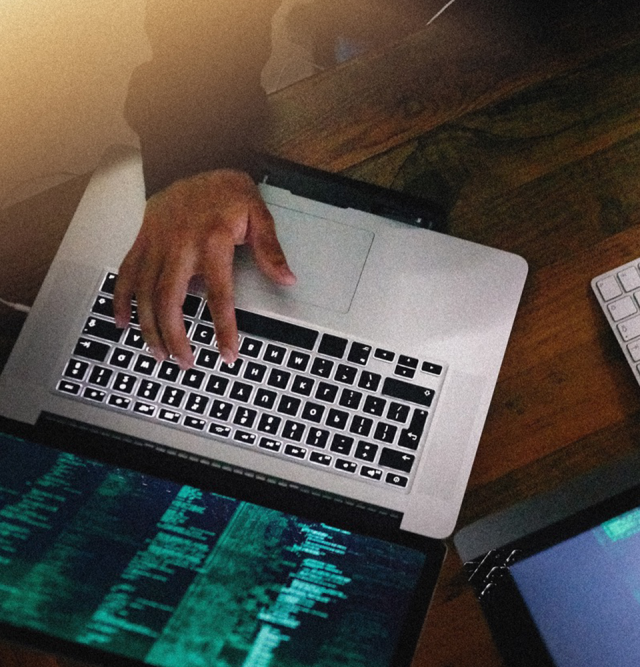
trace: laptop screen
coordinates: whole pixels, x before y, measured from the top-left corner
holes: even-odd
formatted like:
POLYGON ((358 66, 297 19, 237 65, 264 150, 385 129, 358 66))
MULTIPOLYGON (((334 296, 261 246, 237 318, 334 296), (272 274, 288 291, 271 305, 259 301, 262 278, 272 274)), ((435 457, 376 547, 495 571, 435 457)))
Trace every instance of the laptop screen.
POLYGON ((394 664, 394 654, 429 558, 418 550, 247 502, 53 449, 0 434, 0 622, 30 631, 149 664, 180 667, 191 665, 382 665, 394 664))
POLYGON ((640 511, 640 506, 616 516, 595 527, 521 560, 509 567, 511 575, 555 664, 559 667, 616 665, 616 667, 636 667, 640 653, 640 511))

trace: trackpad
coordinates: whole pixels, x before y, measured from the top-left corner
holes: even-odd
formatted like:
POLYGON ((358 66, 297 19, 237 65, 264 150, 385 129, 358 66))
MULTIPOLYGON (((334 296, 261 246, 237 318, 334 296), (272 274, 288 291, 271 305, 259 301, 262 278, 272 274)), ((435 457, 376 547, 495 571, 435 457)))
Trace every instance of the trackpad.
POLYGON ((290 300, 299 301, 343 313, 348 312, 374 237, 372 231, 352 227, 297 211, 270 205, 270 209, 275 219, 277 234, 291 268, 297 278, 295 286, 283 288, 274 285, 259 272, 246 248, 237 248, 237 257, 235 283, 239 293, 253 295, 257 292, 290 300))

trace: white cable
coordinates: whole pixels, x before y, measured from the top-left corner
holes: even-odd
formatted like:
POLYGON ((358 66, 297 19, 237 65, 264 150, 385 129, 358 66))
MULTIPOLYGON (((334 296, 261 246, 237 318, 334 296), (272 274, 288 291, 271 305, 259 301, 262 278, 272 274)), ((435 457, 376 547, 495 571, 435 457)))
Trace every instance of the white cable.
POLYGON ((28 306, 23 304, 10 302, 0 298, 0 303, 14 310, 25 313, 29 313, 31 308, 28 306))
POLYGON ((427 22, 426 26, 430 25, 447 9, 456 1, 454 0, 450 0, 427 22))

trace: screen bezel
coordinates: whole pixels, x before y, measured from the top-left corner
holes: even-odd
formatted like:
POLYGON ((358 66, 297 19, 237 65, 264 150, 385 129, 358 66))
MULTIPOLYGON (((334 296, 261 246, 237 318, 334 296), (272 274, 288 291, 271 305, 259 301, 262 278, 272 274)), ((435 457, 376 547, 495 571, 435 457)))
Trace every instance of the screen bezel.
MULTIPOLYGON (((337 503, 334 499, 270 481, 242 476, 232 471, 203 465, 197 461, 163 452, 145 443, 121 439, 112 434, 84 429, 73 423, 45 417, 34 428, 0 417, 0 434, 5 434, 103 463, 129 469, 180 484, 187 484, 198 488, 288 513, 310 521, 322 521, 342 529, 416 549, 425 555, 425 563, 409 605, 399 636, 391 667, 407 667, 411 662, 446 552, 445 543, 400 530, 398 517, 375 516, 370 508, 358 508, 352 503, 337 503), (326 521, 328 509, 332 510, 330 523, 326 521)), ((42 632, 0 621, 0 638, 29 648, 107 667, 148 667, 147 663, 70 641, 42 632)))

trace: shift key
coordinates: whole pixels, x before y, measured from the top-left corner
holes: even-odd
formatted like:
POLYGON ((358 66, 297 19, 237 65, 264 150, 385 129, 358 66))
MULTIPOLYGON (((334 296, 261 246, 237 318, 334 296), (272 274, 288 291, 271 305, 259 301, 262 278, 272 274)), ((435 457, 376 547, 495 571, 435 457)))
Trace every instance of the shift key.
POLYGON ((381 392, 383 395, 419 404, 429 408, 433 401, 435 394, 435 390, 393 378, 389 377, 385 379, 381 392))

